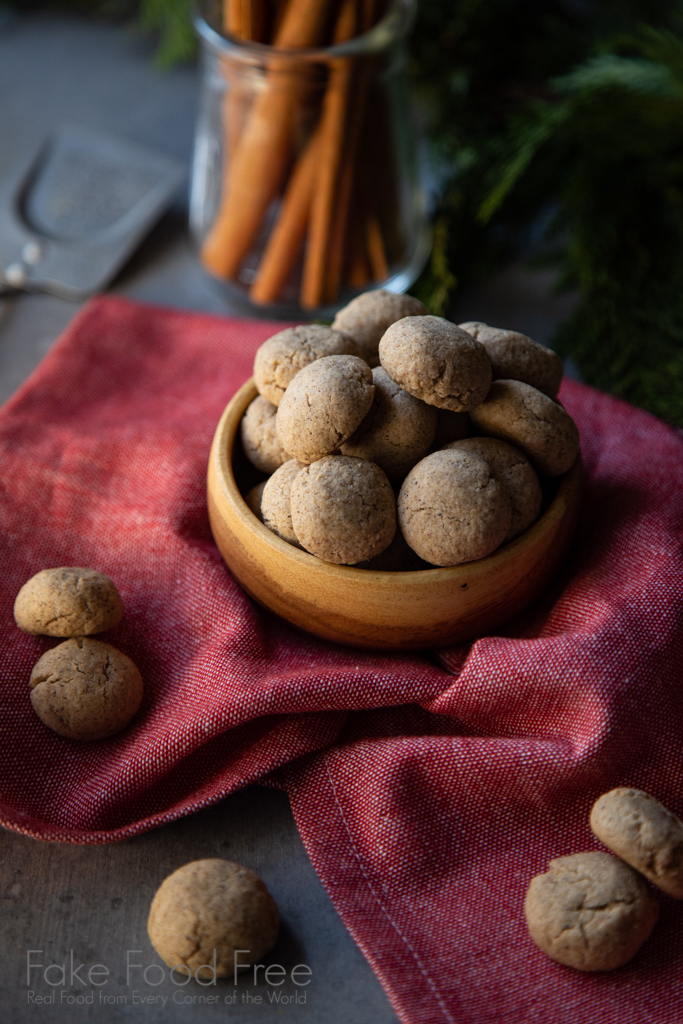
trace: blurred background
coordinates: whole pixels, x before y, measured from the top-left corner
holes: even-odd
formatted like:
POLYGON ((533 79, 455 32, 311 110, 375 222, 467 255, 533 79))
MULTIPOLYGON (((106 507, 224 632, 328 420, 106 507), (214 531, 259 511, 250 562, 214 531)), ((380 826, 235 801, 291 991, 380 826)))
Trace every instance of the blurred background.
MULTIPOLYGON (((423 155, 434 240, 427 265, 412 290, 436 313, 460 320, 473 318, 521 330, 557 349, 584 381, 622 397, 681 427, 683 421, 683 4, 665 0, 420 0, 409 44, 411 80, 427 144, 423 155)), ((99 126, 189 162, 198 98, 197 48, 190 0, 17 0, 0 6, 0 173, 7 169, 17 151, 33 143, 56 119, 99 126)), ((112 287, 142 299, 222 312, 229 308, 203 275, 187 241, 186 198, 179 199, 112 287)), ((53 319, 60 300, 43 297, 53 319)), ((15 357, 10 375, 22 375, 15 357)))

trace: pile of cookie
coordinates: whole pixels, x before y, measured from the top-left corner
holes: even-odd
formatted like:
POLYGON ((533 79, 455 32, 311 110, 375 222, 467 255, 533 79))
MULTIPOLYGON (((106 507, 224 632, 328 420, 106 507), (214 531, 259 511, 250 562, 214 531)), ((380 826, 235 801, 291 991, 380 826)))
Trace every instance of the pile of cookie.
POLYGON ((30 634, 69 639, 44 653, 34 666, 29 681, 31 702, 41 721, 56 733, 69 739, 86 741, 104 739, 121 731, 138 711, 143 695, 143 683, 139 670, 130 658, 111 644, 90 637, 95 634, 114 628, 122 619, 124 612, 123 602, 115 585, 109 577, 93 569, 76 567, 59 567, 40 571, 22 586, 14 603, 14 617, 19 628, 30 634))
POLYGON ((484 557, 528 529, 540 514, 542 495, 538 475, 559 476, 570 468, 579 453, 579 434, 573 419, 555 399, 562 380, 562 362, 555 353, 518 332, 493 328, 477 321, 458 325, 432 315, 412 296, 375 291, 360 295, 339 312, 332 326, 310 325, 283 330, 266 341, 255 354, 254 379, 259 395, 246 410, 241 426, 242 447, 250 462, 269 477, 245 496, 250 507, 277 536, 329 562, 381 569, 411 569, 455 565, 484 557))
POLYGON ((630 960, 650 935, 658 919, 660 906, 646 880, 674 899, 683 899, 683 822, 655 798, 638 789, 620 787, 602 795, 593 805, 590 816, 590 827, 594 834, 616 857, 600 851, 584 852, 558 858, 550 862, 548 871, 533 878, 527 892, 524 909, 530 936, 539 948, 558 963, 584 971, 605 971, 621 967, 630 960))

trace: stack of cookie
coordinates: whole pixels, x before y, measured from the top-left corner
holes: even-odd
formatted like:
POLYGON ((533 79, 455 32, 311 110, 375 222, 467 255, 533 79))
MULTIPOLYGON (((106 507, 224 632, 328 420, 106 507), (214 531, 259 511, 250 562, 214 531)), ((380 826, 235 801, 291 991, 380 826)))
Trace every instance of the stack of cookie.
POLYGON ((143 695, 143 682, 139 671, 132 660, 115 647, 91 636, 118 626, 124 614, 123 602, 113 581, 101 572, 89 568, 61 567, 41 570, 23 585, 14 603, 14 617, 19 628, 29 634, 69 639, 43 654, 34 667, 29 680, 31 702, 41 721, 56 733, 68 739, 89 741, 108 738, 121 731, 138 711, 143 695))
POLYGON ((243 450, 254 466, 269 477, 246 494, 247 503, 269 529, 285 540, 329 562, 381 569, 405 570, 454 565, 482 558, 528 529, 540 513, 542 495, 538 475, 559 476, 568 470, 579 453, 577 426, 555 398, 562 379, 562 364, 557 354, 518 333, 471 322, 459 326, 429 314, 421 302, 409 296, 377 291, 360 296, 338 313, 332 327, 312 325, 286 329, 267 340, 257 352, 253 375, 259 394, 246 411, 241 428, 243 450))
POLYGON ((620 787, 600 796, 591 809, 590 826, 594 834, 616 857, 601 851, 591 851, 560 857, 550 862, 548 872, 533 877, 527 892, 524 909, 530 936, 539 948, 558 963, 583 971, 605 971, 621 967, 632 958, 651 933, 658 919, 659 904, 647 881, 671 897, 683 900, 683 822, 651 795, 637 789, 620 787))

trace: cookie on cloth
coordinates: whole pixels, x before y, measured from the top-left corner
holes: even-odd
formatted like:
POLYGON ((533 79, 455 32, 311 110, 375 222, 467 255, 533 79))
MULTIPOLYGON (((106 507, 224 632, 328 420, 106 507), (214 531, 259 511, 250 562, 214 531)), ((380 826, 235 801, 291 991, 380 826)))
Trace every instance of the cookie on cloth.
POLYGON ((86 741, 103 739, 115 735, 127 725, 139 709, 143 694, 143 683, 140 673, 132 660, 112 645, 86 637, 70 639, 43 654, 32 670, 29 682, 31 702, 42 722, 56 733, 69 739, 86 741))
POLYGON ((498 380, 493 382, 485 402, 469 412, 471 420, 482 433, 509 442, 522 450, 537 470, 549 476, 556 476, 564 473, 574 464, 579 452, 579 432, 571 416, 555 401, 529 385, 517 380, 498 380))
POLYGON ((299 461, 308 464, 334 452, 353 434, 369 411, 375 394, 372 372, 366 362, 357 356, 337 355, 322 358, 301 370, 288 387, 278 409, 277 432, 280 442, 287 452, 299 461))
POLYGON ((524 908, 529 934, 538 947, 556 962, 583 971, 606 971, 620 967, 632 958, 651 933, 658 918, 659 906, 643 878, 623 861, 598 850, 561 857, 550 861, 548 871, 533 878, 528 888, 524 908))
POLYGON ((368 413, 352 436, 341 448, 342 454, 367 459, 379 465, 391 481, 401 480, 412 467, 429 451, 436 431, 437 410, 416 399, 398 386, 388 375, 382 367, 375 367, 372 371, 375 394, 373 403, 368 413))
POLYGON ((271 474, 291 457, 284 449, 277 435, 276 426, 277 407, 259 394, 248 406, 240 424, 241 439, 245 454, 251 463, 263 473, 271 474))
POLYGON ((343 354, 362 355, 356 343, 351 337, 329 327, 317 324, 309 324, 285 329, 277 333, 263 343, 257 351, 254 362, 254 381, 260 394, 277 407, 286 389, 298 372, 306 366, 325 356, 343 354))
POLYGON ((372 290, 356 297, 337 313, 332 325, 334 329, 344 332, 352 337, 359 346, 359 354, 373 367, 379 364, 378 348, 381 337, 389 326, 397 321, 406 317, 427 314, 428 310, 418 299, 406 294, 397 294, 383 290, 372 290))
POLYGON ((522 381, 534 387, 552 398, 558 394, 563 377, 563 364, 559 356, 552 350, 536 342, 520 332, 492 327, 478 322, 468 322, 458 325, 483 344, 491 360, 493 379, 513 379, 522 381))
POLYGON ((387 477, 378 466, 368 460, 341 456, 329 456, 306 466, 296 475, 291 488, 291 509, 293 530, 301 545, 308 551, 325 561, 338 564, 354 564, 373 558, 390 545, 396 529, 395 497, 387 477))
POLYGON ((425 561, 438 566, 451 566, 486 557, 502 543, 509 530, 511 518, 511 503, 505 487, 493 476, 485 460, 471 452, 448 449, 430 454, 416 465, 407 476, 400 490, 397 504, 400 529, 411 548, 425 561))
POLYGON ((388 328, 380 341, 379 350, 380 362, 392 380, 413 396, 431 405, 457 412, 467 412, 484 401, 491 383, 491 364, 485 348, 469 334, 443 318, 427 315, 404 318, 388 328))
POLYGON ((503 441, 488 437, 476 437, 452 442, 444 448, 472 452, 486 461, 494 477, 504 485, 511 502, 511 523, 504 541, 510 541, 528 529, 537 519, 541 508, 542 492, 538 478, 530 462, 519 449, 503 441))
POLYGON ((88 636, 113 628, 121 621, 124 612, 123 603, 116 587, 109 577, 93 569, 74 567, 60 567, 40 571, 21 587, 14 604, 14 618, 20 629, 31 634, 58 637, 88 636))
POLYGON ((601 796, 593 805, 590 816, 590 828, 601 842, 667 894, 677 899, 683 899, 683 822, 656 799, 643 791, 631 788, 616 788, 601 796))
POLYGON ((277 905, 259 876, 238 864, 217 857, 190 862, 180 867, 164 880, 152 900, 148 922, 148 934, 154 948, 164 962, 179 974, 192 974, 195 978, 208 980, 233 976, 234 972, 259 961, 275 944, 279 926, 277 905))
POLYGON ((284 540, 293 545, 300 546, 292 525, 291 504, 291 490, 294 479, 305 464, 292 459, 279 468, 265 483, 261 504, 262 521, 267 528, 284 540))

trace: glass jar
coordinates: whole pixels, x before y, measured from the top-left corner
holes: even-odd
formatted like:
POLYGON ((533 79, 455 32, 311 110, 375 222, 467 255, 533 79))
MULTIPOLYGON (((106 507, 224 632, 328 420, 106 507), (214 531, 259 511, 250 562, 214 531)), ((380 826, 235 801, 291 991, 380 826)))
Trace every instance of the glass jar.
MULTIPOLYGON (((430 239, 424 191, 418 169, 416 129, 411 118, 404 43, 414 15, 414 0, 395 0, 376 24, 365 32, 362 17, 374 1, 342 0, 336 22, 327 28, 334 45, 321 48, 282 46, 293 37, 280 22, 277 47, 241 38, 224 29, 228 1, 205 0, 195 21, 202 47, 202 91, 192 178, 190 225, 205 269, 229 291, 230 297, 249 312, 278 317, 328 319, 355 295, 375 287, 404 292, 419 275, 429 252, 430 239)), ((292 0, 285 11, 314 6, 316 0, 292 0)))

